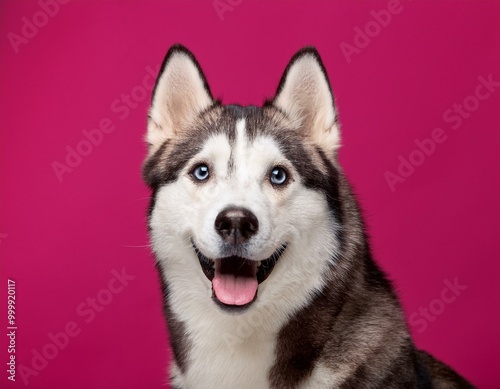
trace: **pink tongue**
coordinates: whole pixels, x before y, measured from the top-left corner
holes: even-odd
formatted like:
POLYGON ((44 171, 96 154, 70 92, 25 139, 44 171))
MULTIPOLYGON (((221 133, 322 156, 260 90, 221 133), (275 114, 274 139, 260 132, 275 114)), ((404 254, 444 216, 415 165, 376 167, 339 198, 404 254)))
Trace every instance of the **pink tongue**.
POLYGON ((222 303, 230 305, 244 305, 251 302, 254 298, 258 287, 258 282, 256 277, 242 277, 231 274, 222 274, 216 269, 212 283, 213 289, 217 297, 222 303))

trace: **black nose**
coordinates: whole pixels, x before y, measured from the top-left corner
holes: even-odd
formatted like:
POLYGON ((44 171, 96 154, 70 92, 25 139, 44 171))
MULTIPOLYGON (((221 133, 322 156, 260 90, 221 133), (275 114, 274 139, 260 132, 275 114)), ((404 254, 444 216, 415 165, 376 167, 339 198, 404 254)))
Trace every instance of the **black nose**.
POLYGON ((220 212, 216 218, 215 223, 215 229, 225 242, 233 244, 239 244, 244 243, 257 233, 259 224, 258 220, 254 214, 248 210, 243 208, 229 208, 220 212))

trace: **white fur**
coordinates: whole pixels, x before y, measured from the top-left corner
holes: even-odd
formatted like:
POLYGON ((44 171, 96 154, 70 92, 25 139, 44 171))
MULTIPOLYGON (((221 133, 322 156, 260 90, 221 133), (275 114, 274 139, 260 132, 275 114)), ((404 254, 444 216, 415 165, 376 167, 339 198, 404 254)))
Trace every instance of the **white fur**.
MULTIPOLYGON (((275 339, 281 327, 286 324, 292 314, 305 305, 323 285, 330 257, 338 247, 334 232, 338 227, 329 215, 327 202, 322 194, 304 187, 302 179, 280 151, 278 146, 271 138, 259 137, 250 142, 246 135, 245 123, 242 119, 236 126, 236 144, 232 150, 228 140, 224 135, 217 135, 208 140, 202 150, 180 174, 177 180, 161 188, 157 193, 156 204, 151 217, 152 244, 157 257, 163 266, 170 290, 172 312, 185 324, 190 345, 188 369, 183 375, 176 365, 172 367, 176 382, 183 388, 268 388, 268 372, 275 360, 275 339), (287 248, 271 274, 259 287, 257 300, 242 314, 230 314, 223 311, 211 300, 211 284, 202 271, 190 241, 191 237, 206 256, 214 258, 219 254, 218 236, 213 228, 216 215, 228 205, 242 206, 251 210, 259 219, 259 230, 249 251, 251 259, 259 260, 269 257, 281 244, 288 243, 287 248), (277 191, 269 182, 268 171, 278 163, 288 168, 293 179, 286 189, 277 191), (211 176, 206 184, 196 186, 186 174, 192 166, 200 161, 210 164, 211 176), (232 151, 234 160, 234 169, 230 172, 227 166, 232 151)), ((315 370, 310 380, 311 384, 325 382, 324 368, 315 370)))
POLYGON ((341 368, 334 369, 328 368, 323 362, 318 362, 312 372, 311 376, 306 379, 298 388, 305 389, 332 388, 338 387, 342 384, 349 374, 349 369, 345 374, 343 371, 341 368), (338 372, 343 372, 342 374, 338 372))

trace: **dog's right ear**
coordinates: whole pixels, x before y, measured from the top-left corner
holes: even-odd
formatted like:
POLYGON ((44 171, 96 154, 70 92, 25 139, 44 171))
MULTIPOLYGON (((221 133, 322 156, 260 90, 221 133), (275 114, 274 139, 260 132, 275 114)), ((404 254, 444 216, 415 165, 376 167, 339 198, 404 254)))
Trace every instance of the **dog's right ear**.
POLYGON ((149 146, 147 155, 152 155, 163 143, 187 127, 196 118, 199 113, 212 105, 214 101, 204 75, 195 57, 188 49, 181 45, 174 45, 169 50, 164 60, 154 88, 151 105, 148 117, 148 126, 146 140, 149 146))

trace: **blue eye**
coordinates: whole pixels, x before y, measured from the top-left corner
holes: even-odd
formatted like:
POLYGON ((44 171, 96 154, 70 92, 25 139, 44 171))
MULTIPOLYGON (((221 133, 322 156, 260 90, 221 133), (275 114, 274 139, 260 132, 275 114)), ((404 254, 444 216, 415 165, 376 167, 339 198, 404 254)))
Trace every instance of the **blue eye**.
POLYGON ((272 169, 270 176, 270 182, 274 185, 281 185, 285 184, 288 180, 288 177, 287 172, 284 168, 277 166, 272 169))
POLYGON ((208 179, 209 177, 209 169, 207 165, 205 164, 200 164, 196 166, 195 167, 190 173, 193 178, 198 181, 204 181, 208 179))

